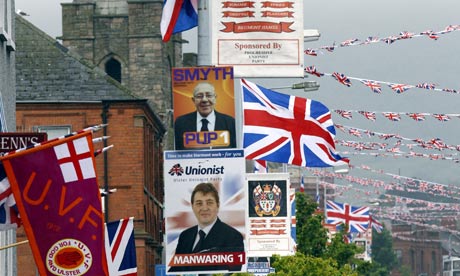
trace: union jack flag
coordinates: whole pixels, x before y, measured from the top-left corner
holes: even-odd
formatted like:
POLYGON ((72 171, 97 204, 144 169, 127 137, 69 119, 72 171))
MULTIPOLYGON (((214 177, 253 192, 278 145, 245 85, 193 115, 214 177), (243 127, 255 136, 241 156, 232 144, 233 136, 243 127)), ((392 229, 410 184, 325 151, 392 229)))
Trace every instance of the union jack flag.
POLYGON ((348 87, 350 87, 352 85, 351 82, 348 77, 343 74, 337 73, 339 72, 335 72, 332 74, 332 78, 333 77, 342 84, 348 87))
POLYGON ((342 110, 335 110, 335 112, 342 116, 344 118, 348 119, 352 119, 352 113, 350 111, 342 110))
POLYGON ((458 93, 457 90, 454 89, 444 88, 443 87, 442 91, 452 93, 458 93))
POLYGON ((349 130, 349 134, 359 137, 363 136, 362 135, 362 132, 361 131, 357 129, 352 128, 350 129, 349 130))
POLYGON ((296 208, 295 193, 295 189, 291 189, 290 194, 291 212, 291 237, 293 240, 295 244, 296 242, 296 208))
POLYGON ((359 41, 358 39, 350 39, 343 41, 340 45, 341 47, 350 46, 359 41))
POLYGON ((416 85, 417 88, 421 88, 429 90, 434 90, 436 85, 432 83, 421 83, 416 85))
POLYGON ((105 234, 105 241, 106 257, 110 276, 133 276, 137 275, 136 249, 135 247, 133 218, 132 218, 106 223, 105 234))
POLYGON ((21 225, 21 221, 19 217, 19 213, 16 204, 11 188, 10 184, 7 177, 4 169, 3 164, 0 163, 0 231, 12 229, 15 229, 21 225))
POLYGON ((402 93, 413 87, 414 86, 402 84, 390 84, 389 87, 394 91, 398 93, 402 93))
POLYGON ((387 44, 391 44, 395 42, 395 41, 399 39, 398 37, 394 36, 389 36, 391 37, 383 38, 382 41, 383 41, 387 44))
POLYGON ((334 51, 336 46, 335 43, 331 46, 324 46, 320 48, 323 49, 324 49, 330 52, 333 52, 334 51))
POLYGON ((449 121, 450 119, 450 117, 444 114, 433 114, 433 117, 440 121, 449 121))
POLYGON ((382 223, 381 223, 376 219, 372 216, 370 216, 370 221, 372 228, 376 230, 377 233, 381 233, 383 231, 383 227, 382 223))
POLYGON ((433 145, 435 149, 441 150, 447 148, 447 146, 442 140, 438 138, 433 138, 435 139, 431 139, 428 143, 433 145))
POLYGON ((303 52, 307 55, 313 56, 317 56, 317 51, 314 49, 309 49, 311 48, 307 49, 303 52))
POLYGON ((364 116, 368 119, 372 121, 376 121, 376 116, 375 112, 363 111, 358 111, 358 113, 362 114, 364 116))
POLYGON ((254 160, 254 173, 267 173, 267 162, 264 160, 254 160))
POLYGON ((420 113, 407 113, 407 115, 411 118, 416 121, 424 121, 425 119, 425 115, 420 113))
POLYGON ((348 164, 349 160, 340 156, 336 153, 334 140, 335 130, 329 109, 319 102, 304 98, 279 93, 265 88, 241 78, 243 97, 244 124, 243 129, 243 144, 246 159, 256 160, 260 159, 268 161, 311 167, 328 167, 343 164, 348 164))
POLYGON ((360 233, 364 232, 368 229, 370 218, 369 211, 369 207, 358 207, 352 206, 346 203, 338 203, 327 199, 326 204, 326 213, 327 219, 325 223, 338 225, 343 224, 348 225, 348 232, 356 232, 360 233))
POLYGON ((302 174, 301 179, 300 188, 300 192, 302 192, 303 193, 305 191, 304 178, 302 174))
POLYGON ((315 66, 310 66, 305 68, 306 73, 308 73, 314 75, 318 77, 322 77, 324 74, 325 73, 321 73, 316 70, 315 66))
POLYGON ((413 37, 416 34, 405 31, 402 31, 404 32, 400 32, 400 34, 399 38, 402 39, 409 39, 413 37))
POLYGON ((168 173, 171 175, 175 175, 179 176, 183 174, 184 172, 184 170, 180 164, 178 164, 180 163, 176 164, 170 169, 168 173))
POLYGON ((374 81, 368 80, 360 80, 363 84, 367 86, 375 93, 380 93, 382 92, 380 84, 374 81))
POLYGON ((364 44, 368 44, 373 43, 380 42, 380 39, 378 37, 374 37, 370 36, 365 40, 364 44))
POLYGON ((437 40, 439 37, 435 32, 431 30, 428 30, 420 33, 421 35, 425 35, 429 37, 431 39, 437 40))
POLYGON ((449 25, 443 30, 436 33, 439 34, 444 34, 454 31, 458 29, 457 25, 449 25))
POLYGON ((384 112, 383 115, 387 118, 392 121, 400 121, 401 118, 399 114, 398 113, 388 112, 384 112))

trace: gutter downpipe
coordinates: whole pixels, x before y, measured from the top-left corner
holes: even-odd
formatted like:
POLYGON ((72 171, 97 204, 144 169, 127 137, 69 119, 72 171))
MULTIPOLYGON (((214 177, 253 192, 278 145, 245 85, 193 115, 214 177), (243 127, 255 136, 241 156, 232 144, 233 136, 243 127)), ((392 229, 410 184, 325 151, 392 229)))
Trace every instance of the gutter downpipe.
MULTIPOLYGON (((109 189, 108 176, 108 151, 103 152, 104 168, 104 190, 106 193, 106 195, 104 199, 104 218, 106 223, 108 222, 109 214, 109 198, 108 193, 109 189)), ((105 125, 109 124, 108 123, 108 111, 110 106, 110 102, 103 101, 102 103, 103 105, 101 117, 102 117, 102 123, 105 125)), ((103 128, 103 136, 107 136, 107 130, 108 126, 107 126, 103 128)), ((107 139, 103 139, 103 146, 104 148, 108 146, 108 144, 107 139)))

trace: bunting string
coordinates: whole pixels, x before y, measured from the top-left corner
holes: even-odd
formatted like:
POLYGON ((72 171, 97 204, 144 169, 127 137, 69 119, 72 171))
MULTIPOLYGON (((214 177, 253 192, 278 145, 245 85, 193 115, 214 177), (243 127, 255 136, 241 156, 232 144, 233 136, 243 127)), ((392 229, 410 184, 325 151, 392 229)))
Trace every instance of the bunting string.
POLYGON ((338 124, 334 124, 335 127, 345 133, 347 133, 356 137, 363 138, 363 135, 367 135, 369 137, 377 137, 381 139, 386 140, 393 138, 400 140, 410 141, 414 142, 419 146, 426 149, 433 149, 441 151, 446 149, 460 151, 460 145, 448 145, 439 138, 433 138, 429 140, 425 140, 425 141, 420 138, 410 138, 404 137, 398 134, 389 134, 376 132, 372 131, 338 124))
MULTIPOLYGON (((395 195, 385 194, 385 199, 378 199, 377 202, 393 204, 386 206, 379 205, 377 208, 373 208, 373 216, 382 219, 389 219, 407 223, 412 225, 416 225, 439 231, 445 231, 455 233, 455 230, 450 230, 449 225, 443 224, 442 228, 435 224, 429 224, 428 221, 439 219, 439 212, 442 211, 442 216, 445 222, 450 222, 453 226, 460 212, 460 205, 456 203, 435 202, 426 200, 416 199, 395 195), (407 207, 410 204, 417 207, 407 207)), ((328 172, 324 170, 310 169, 314 175, 321 176, 319 183, 322 187, 330 187, 337 191, 351 191, 356 197, 357 191, 366 194, 365 198, 369 198, 371 191, 353 187, 350 185, 345 186, 334 183, 330 183, 324 180, 332 177, 347 178, 342 175, 328 172)), ((377 183, 385 183, 380 180, 360 180, 359 183, 369 183, 369 181, 373 181, 377 183)), ((392 174, 387 174, 397 179, 403 178, 412 179, 408 177, 396 176, 392 174)), ((327 197, 340 195, 344 192, 333 194, 326 194, 327 197)), ((366 170, 370 170, 369 166, 362 165, 366 170)), ((377 170, 378 173, 384 174, 383 170, 377 170)), ((395 235, 403 235, 406 234, 402 232, 395 235)))
POLYGON ((342 117, 349 120, 353 119, 353 113, 357 113, 362 115, 367 119, 375 122, 377 118, 375 114, 382 114, 386 118, 391 121, 395 122, 401 120, 404 115, 415 121, 420 122, 425 121, 426 117, 432 117, 440 122, 444 122, 448 121, 452 118, 460 118, 460 114, 458 113, 445 114, 439 113, 424 113, 402 112, 392 112, 370 111, 346 110, 335 109, 331 110, 338 114, 342 117))
POLYGON ((352 86, 351 80, 356 80, 360 82, 364 85, 370 88, 373 93, 380 94, 382 91, 382 84, 386 85, 392 90, 398 94, 401 94, 406 91, 413 88, 418 88, 423 90, 434 91, 438 91, 447 92, 453 94, 459 94, 460 92, 458 90, 449 88, 436 88, 437 84, 430 82, 424 82, 417 84, 405 84, 375 80, 373 80, 355 77, 350 77, 338 72, 330 73, 326 73, 318 72, 315 66, 310 66, 305 68, 305 72, 314 75, 318 77, 329 76, 333 77, 335 79, 340 83, 348 87, 352 86))
MULTIPOLYGON (((439 203, 425 200, 415 199, 394 195, 385 194, 385 199, 379 199, 378 202, 382 202, 393 203, 393 206, 379 206, 372 214, 379 218, 391 216, 401 220, 411 221, 413 223, 422 223, 421 225, 430 225, 423 222, 425 222, 430 219, 439 219, 439 212, 442 211, 443 213, 442 217, 447 221, 454 223, 460 212, 460 205, 455 203, 439 203), (406 204, 417 204, 417 207, 408 208, 406 204), (395 205, 394 203, 403 203, 406 205, 395 205), (427 213, 427 209, 430 213, 427 213)), ((370 192, 359 188, 353 188, 350 186, 344 186, 324 181, 320 181, 321 188, 326 187, 343 192, 325 195, 328 197, 334 198, 335 196, 342 195, 344 191, 352 191, 352 194, 356 196, 357 192, 365 193, 367 198, 370 192)))
POLYGON ((431 160, 437 160, 435 161, 441 160, 452 161, 455 163, 460 163, 460 159, 455 156, 459 156, 456 154, 447 155, 435 154, 425 154, 412 152, 404 153, 403 152, 399 153, 384 153, 376 152, 378 153, 373 152, 369 153, 365 152, 356 152, 342 151, 338 151, 339 154, 346 156, 354 155, 357 156, 361 155, 362 156, 367 156, 365 155, 376 157, 381 157, 404 158, 411 158, 415 157, 424 158, 431 160))
MULTIPOLYGON (((420 186, 420 192, 426 192, 427 190, 431 190, 434 192, 444 192, 448 194, 455 194, 460 193, 460 188, 453 184, 445 184, 434 182, 429 181, 416 178, 399 175, 394 174, 386 172, 382 170, 376 170, 367 165, 356 166, 350 165, 350 170, 362 170, 383 176, 386 176, 398 181, 397 185, 408 187, 414 189, 418 186, 420 186)), ((368 182, 357 181, 353 181, 353 177, 349 175, 345 175, 341 174, 327 172, 319 170, 312 170, 313 175, 319 175, 337 178, 342 179, 351 180, 355 183, 361 184, 363 183, 367 184, 368 182)), ((386 184, 381 180, 368 180, 375 183, 376 187, 382 187, 386 184)))
POLYGON ((331 45, 326 46, 322 46, 318 48, 308 48, 303 52, 307 55, 312 56, 317 56, 319 53, 324 54, 324 50, 330 53, 334 52, 338 48, 348 47, 353 46, 360 46, 373 44, 378 43, 384 43, 390 45, 397 41, 401 41, 411 39, 413 38, 426 37, 432 40, 438 40, 442 35, 456 31, 460 30, 460 25, 447 25, 443 30, 439 31, 426 30, 418 33, 419 34, 406 31, 402 31, 397 35, 392 35, 387 37, 381 38, 374 36, 368 36, 365 40, 361 40, 356 38, 352 39, 348 39, 338 44, 335 42, 331 45))

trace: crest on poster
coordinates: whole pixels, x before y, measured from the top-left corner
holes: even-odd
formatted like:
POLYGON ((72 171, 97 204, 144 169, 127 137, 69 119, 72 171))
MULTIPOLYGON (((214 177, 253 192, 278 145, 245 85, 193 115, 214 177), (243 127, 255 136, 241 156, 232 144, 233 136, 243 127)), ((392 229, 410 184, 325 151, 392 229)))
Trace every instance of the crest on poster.
POLYGON ((276 184, 264 183, 265 184, 260 184, 256 186, 253 190, 253 194, 254 204, 255 211, 258 216, 277 216, 281 209, 280 202, 281 204, 282 194, 281 190, 276 184))

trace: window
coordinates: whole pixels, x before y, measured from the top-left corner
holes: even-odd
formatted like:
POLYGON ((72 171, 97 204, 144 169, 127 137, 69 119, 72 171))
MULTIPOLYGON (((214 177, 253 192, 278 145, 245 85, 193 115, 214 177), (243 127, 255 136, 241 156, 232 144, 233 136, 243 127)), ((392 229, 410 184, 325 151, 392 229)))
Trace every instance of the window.
POLYGON ((120 62, 113 58, 111 58, 106 62, 105 66, 105 70, 108 75, 119 82, 120 84, 121 82, 121 66, 120 62))
POLYGON ((33 128, 35 129, 34 130, 39 132, 43 132, 47 133, 48 139, 49 140, 60 137, 71 133, 71 127, 69 126, 37 126, 33 128))

